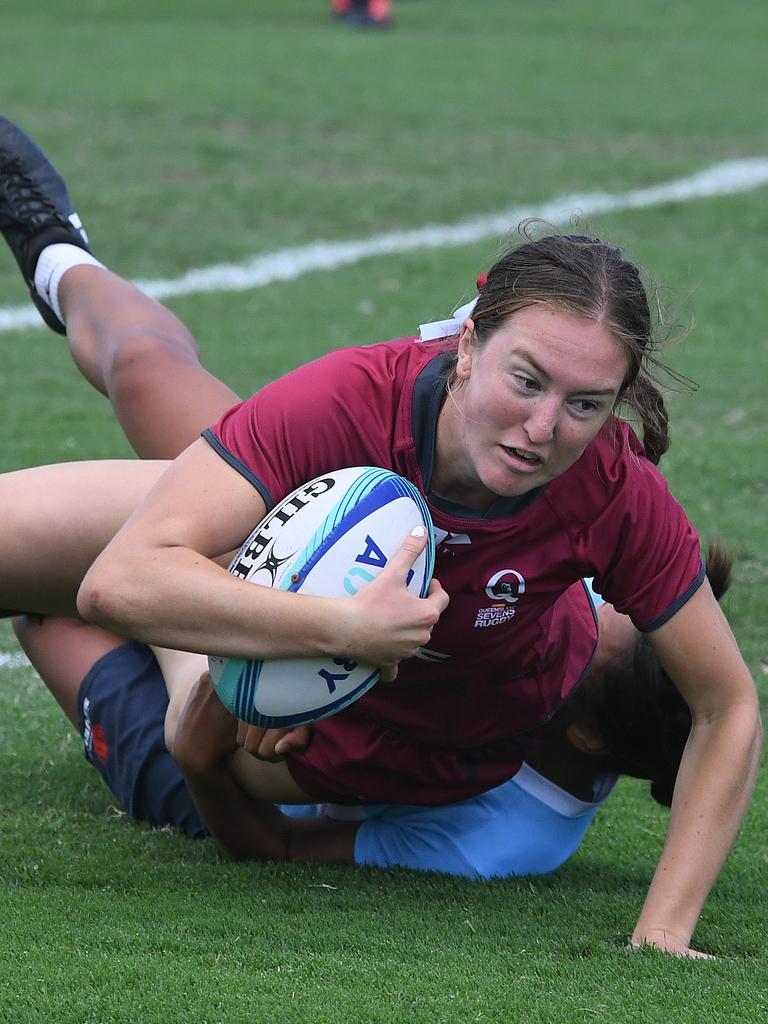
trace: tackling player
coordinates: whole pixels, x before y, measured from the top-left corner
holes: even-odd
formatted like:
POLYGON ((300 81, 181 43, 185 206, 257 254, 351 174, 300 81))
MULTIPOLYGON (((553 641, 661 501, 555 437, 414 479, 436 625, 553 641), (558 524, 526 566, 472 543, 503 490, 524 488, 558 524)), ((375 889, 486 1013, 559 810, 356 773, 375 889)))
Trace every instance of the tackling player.
MULTIPOLYGON (((182 752, 193 786, 212 789, 217 807, 206 818, 223 846, 237 858, 338 862, 383 867, 400 866, 477 878, 553 872, 575 852, 595 814, 621 773, 650 780, 653 798, 669 807, 679 764, 690 729, 690 713, 648 645, 625 618, 594 596, 602 631, 595 658, 581 686, 559 710, 515 776, 497 788, 457 804, 434 808, 397 804, 362 807, 284 805, 280 811, 247 795, 251 755, 236 752, 234 722, 211 693, 207 677, 196 685, 194 697, 184 712, 191 722, 182 752), (241 788, 220 781, 228 766, 241 788)), ((154 826, 171 826, 196 839, 209 834, 176 763, 167 751, 164 731, 168 702, 161 668, 150 649, 74 619, 25 617, 15 620, 16 634, 40 675, 84 739, 86 755, 127 813, 154 826)), ((728 589, 731 560, 715 546, 707 555, 707 575, 718 598, 728 589)), ((166 662, 170 674, 193 678, 206 667, 200 655, 181 655, 187 664, 166 662)))

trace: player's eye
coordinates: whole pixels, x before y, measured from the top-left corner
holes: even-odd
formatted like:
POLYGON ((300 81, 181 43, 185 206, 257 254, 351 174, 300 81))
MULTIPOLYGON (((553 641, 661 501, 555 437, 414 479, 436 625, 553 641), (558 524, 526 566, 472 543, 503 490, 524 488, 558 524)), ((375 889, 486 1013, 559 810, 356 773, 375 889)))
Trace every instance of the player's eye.
POLYGON ((596 401, 588 399, 575 399, 571 401, 571 406, 577 414, 583 417, 589 416, 599 411, 600 406, 596 401))
POLYGON ((525 374, 519 373, 514 373, 512 376, 517 387, 524 392, 535 392, 540 390, 540 385, 535 379, 525 374))

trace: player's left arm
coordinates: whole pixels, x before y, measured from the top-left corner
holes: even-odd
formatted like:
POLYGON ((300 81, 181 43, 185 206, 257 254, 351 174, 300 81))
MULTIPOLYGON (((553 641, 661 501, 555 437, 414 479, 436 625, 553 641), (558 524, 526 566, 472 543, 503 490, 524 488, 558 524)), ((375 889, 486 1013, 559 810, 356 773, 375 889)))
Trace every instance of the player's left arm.
POLYGON ((683 607, 660 628, 649 634, 649 640, 691 709, 693 726, 678 773, 665 845, 632 939, 632 945, 651 945, 681 955, 700 956, 690 946, 691 937, 706 898, 724 862, 746 812, 756 777, 762 743, 762 731, 756 689, 726 620, 706 581, 683 607))
POLYGON ((172 753, 183 774, 199 812, 208 829, 224 850, 236 859, 313 861, 331 863, 354 863, 354 843, 358 822, 334 822, 324 818, 292 818, 284 815, 270 802, 255 800, 242 789, 230 771, 226 761, 236 746, 237 722, 222 705, 212 688, 209 676, 206 672, 194 686, 182 711, 173 744, 172 753))

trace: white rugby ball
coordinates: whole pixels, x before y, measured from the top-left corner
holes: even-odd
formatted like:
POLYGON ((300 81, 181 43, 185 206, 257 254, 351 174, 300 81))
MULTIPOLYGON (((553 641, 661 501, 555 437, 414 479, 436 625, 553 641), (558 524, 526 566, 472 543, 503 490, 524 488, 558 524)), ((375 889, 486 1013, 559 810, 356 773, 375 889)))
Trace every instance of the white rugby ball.
MULTIPOLYGON (((430 514, 422 496, 410 482, 390 471, 369 467, 354 467, 327 473, 303 485, 278 503, 248 537, 228 568, 231 573, 253 583, 313 596, 352 597, 375 578, 415 527, 421 525, 427 530, 428 544, 414 564, 407 583, 410 592, 425 597, 434 571, 434 537, 430 514)), ((211 675, 216 692, 226 708, 240 720, 266 727, 291 727, 333 715, 364 694, 380 678, 378 668, 342 658, 254 661, 209 657, 211 675)))

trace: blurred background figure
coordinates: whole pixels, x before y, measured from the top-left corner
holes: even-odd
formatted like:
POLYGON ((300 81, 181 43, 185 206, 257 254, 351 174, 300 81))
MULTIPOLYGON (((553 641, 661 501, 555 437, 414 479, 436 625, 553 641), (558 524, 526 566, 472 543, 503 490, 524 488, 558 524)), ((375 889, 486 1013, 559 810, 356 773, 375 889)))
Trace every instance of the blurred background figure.
POLYGON ((331 7, 332 13, 342 19, 344 23, 353 27, 370 28, 386 28, 392 26, 392 0, 331 0, 331 7))

